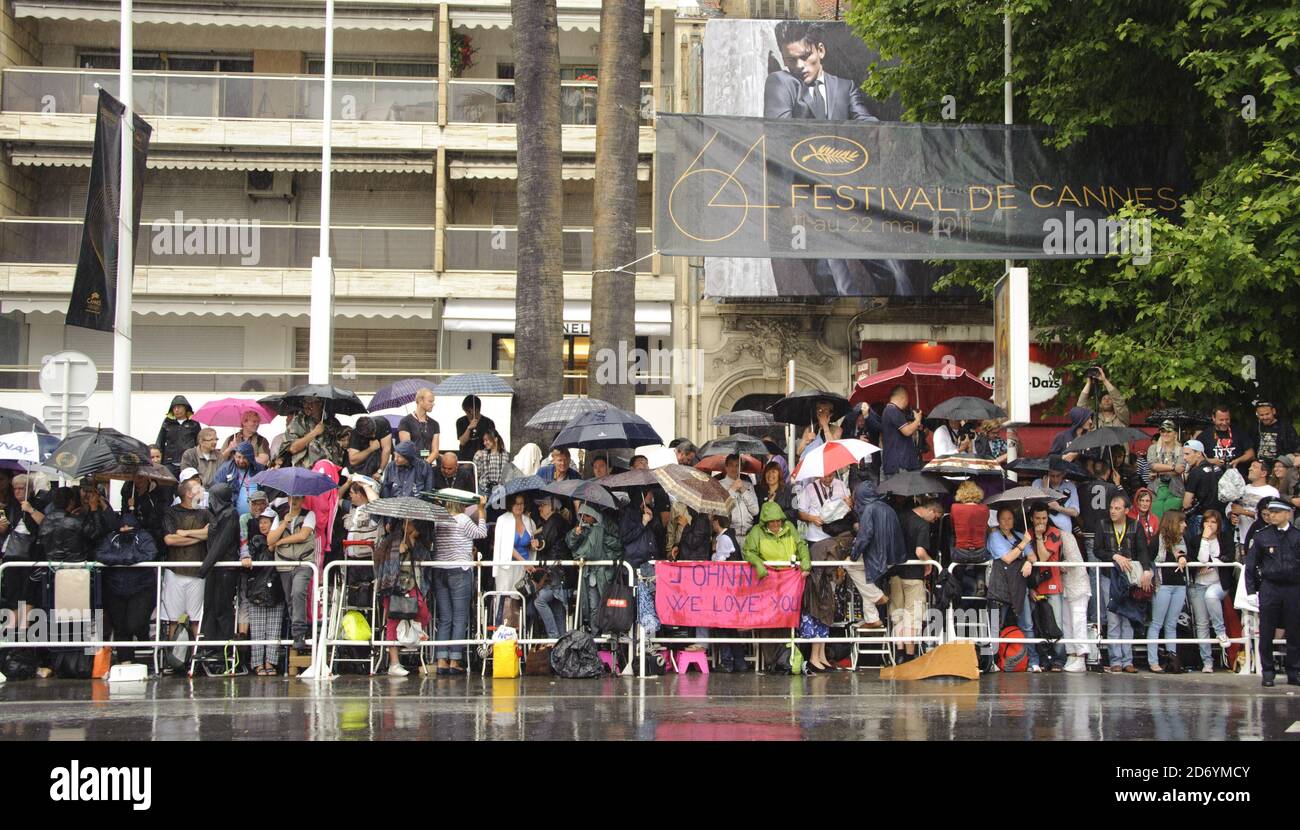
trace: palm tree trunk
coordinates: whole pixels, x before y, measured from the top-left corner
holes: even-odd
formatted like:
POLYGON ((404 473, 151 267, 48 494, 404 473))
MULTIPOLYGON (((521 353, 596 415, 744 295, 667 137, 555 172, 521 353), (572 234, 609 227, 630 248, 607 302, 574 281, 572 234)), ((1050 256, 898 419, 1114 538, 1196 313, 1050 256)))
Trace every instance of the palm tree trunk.
POLYGON ((560 68, 556 0, 513 0, 511 7, 514 61, 518 175, 517 186, 518 206, 514 388, 511 435, 515 448, 529 442, 538 442, 545 452, 551 434, 523 426, 541 406, 563 397, 563 272, 560 68))
POLYGON ((634 365, 636 284, 633 269, 615 272, 608 271, 631 262, 636 256, 636 212, 642 37, 645 9, 644 0, 607 0, 602 4, 600 24, 594 207, 591 347, 588 380, 590 394, 628 411, 635 407, 634 365))

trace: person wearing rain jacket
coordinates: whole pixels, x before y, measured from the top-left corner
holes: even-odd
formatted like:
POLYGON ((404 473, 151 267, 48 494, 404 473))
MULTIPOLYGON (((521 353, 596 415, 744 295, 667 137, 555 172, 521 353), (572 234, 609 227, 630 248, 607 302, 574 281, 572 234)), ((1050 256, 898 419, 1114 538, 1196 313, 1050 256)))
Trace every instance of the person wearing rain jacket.
MULTIPOLYGON (((240 572, 233 568, 215 568, 217 562, 238 562, 240 558, 240 539, 239 514, 234 505, 234 493, 231 487, 222 481, 210 488, 208 508, 213 518, 208 528, 206 555, 197 575, 204 580, 204 613, 201 625, 201 638, 225 645, 233 639, 235 628, 235 597, 238 589, 240 572)), ((212 674, 224 673, 221 651, 214 649, 207 659, 212 674)))
POLYGON ((811 571, 811 560, 807 543, 798 532, 794 524, 787 519, 784 511, 773 502, 766 502, 761 509, 758 522, 745 537, 742 548, 742 556, 754 567, 757 578, 762 579, 767 576, 766 561, 792 562, 797 556, 802 571, 806 574, 811 571))
POLYGON ((1049 456, 1062 456, 1065 461, 1073 462, 1082 454, 1078 452, 1066 452, 1067 445, 1075 439, 1090 431, 1094 412, 1085 407, 1077 406, 1069 410, 1070 426, 1056 435, 1051 445, 1049 456))
MULTIPOLYGON (((151 640, 149 622, 155 603, 156 571, 123 567, 110 567, 105 570, 103 578, 104 608, 113 640, 151 640)), ((118 530, 102 540, 96 551, 96 561, 105 566, 126 566, 159 560, 159 550, 153 535, 142 526, 138 517, 129 510, 122 513, 118 530)), ((133 647, 119 647, 116 651, 117 663, 132 662, 136 653, 133 647)))
POLYGON ((380 493, 381 498, 417 496, 421 491, 433 490, 432 471, 431 467, 420 459, 416 445, 410 441, 398 442, 394 449, 394 455, 383 475, 380 493))
POLYGON ((845 569, 863 600, 864 619, 860 627, 872 629, 882 628, 878 607, 886 602, 886 595, 879 585, 894 567, 908 559, 902 529, 897 513, 883 496, 879 495, 874 481, 865 480, 853 491, 853 503, 857 518, 858 530, 845 569))
POLYGON ((176 395, 170 405, 168 414, 162 423, 155 444, 162 453, 162 462, 174 475, 178 475, 181 469, 180 463, 183 452, 198 445, 198 434, 201 429, 200 424, 192 418, 193 410, 185 395, 176 395))
MULTIPOLYGON (((582 503, 578 511, 578 522, 566 537, 566 543, 574 559, 596 561, 621 557, 621 544, 616 529, 612 532, 607 528, 601 512, 590 504, 582 503), (611 554, 616 544, 618 549, 617 556, 611 554)), ((594 637, 598 633, 594 626, 594 613, 612 575, 612 566, 584 566, 581 571, 580 600, 585 600, 580 606, 592 622, 591 632, 594 637)))

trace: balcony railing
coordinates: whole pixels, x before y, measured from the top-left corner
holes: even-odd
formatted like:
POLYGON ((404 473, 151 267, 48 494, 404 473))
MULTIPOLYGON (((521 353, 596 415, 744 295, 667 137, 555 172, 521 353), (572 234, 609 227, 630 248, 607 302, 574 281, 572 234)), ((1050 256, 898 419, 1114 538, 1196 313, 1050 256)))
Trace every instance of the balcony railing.
MULTIPOLYGON (((145 71, 134 73, 134 98, 137 111, 144 116, 270 119, 321 119, 324 81, 320 76, 293 76, 261 74, 145 71)), ((96 83, 117 96, 120 82, 115 71, 64 69, 8 68, 3 71, 3 92, 0 103, 4 110, 13 112, 95 114, 97 102, 96 83)), ((342 121, 387 121, 433 123, 437 121, 437 81, 432 79, 335 77, 333 118, 342 121)))
MULTIPOLYGON (((516 118, 515 90, 513 81, 454 80, 449 82, 448 97, 448 121, 454 123, 490 123, 513 124, 516 118)), ((561 82, 561 123, 567 125, 595 125, 597 84, 593 82, 561 82)), ((644 126, 652 124, 655 112, 651 84, 642 84, 640 98, 640 123, 644 126)))
MULTIPOLYGON (((315 225, 238 222, 157 222, 141 224, 136 253, 136 266, 223 269, 245 267, 284 269, 309 269, 319 249, 319 228, 315 225)), ((433 271, 436 234, 433 226, 334 226, 330 231, 331 253, 336 269, 433 271)), ((81 242, 82 220, 73 218, 12 218, 0 219, 0 264, 69 265, 76 263, 81 242)), ((516 269, 516 229, 512 227, 447 227, 445 271, 509 271, 516 269)), ((563 231, 564 271, 589 274, 592 267, 592 229, 571 228, 563 231)), ((651 253, 651 231, 644 229, 637 231, 637 257, 651 253)), ((638 273, 651 273, 651 259, 636 264, 638 273)))

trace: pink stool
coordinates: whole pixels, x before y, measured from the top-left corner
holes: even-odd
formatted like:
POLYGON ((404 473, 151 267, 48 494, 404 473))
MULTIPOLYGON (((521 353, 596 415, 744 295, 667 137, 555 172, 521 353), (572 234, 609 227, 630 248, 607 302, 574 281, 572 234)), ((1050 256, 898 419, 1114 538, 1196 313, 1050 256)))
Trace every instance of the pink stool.
POLYGON ((709 674, 707 651, 687 651, 683 650, 670 653, 679 674, 686 674, 691 665, 696 666, 702 674, 709 674))
POLYGON ((602 663, 608 670, 612 674, 617 674, 618 670, 612 652, 606 651, 598 651, 599 657, 602 663))

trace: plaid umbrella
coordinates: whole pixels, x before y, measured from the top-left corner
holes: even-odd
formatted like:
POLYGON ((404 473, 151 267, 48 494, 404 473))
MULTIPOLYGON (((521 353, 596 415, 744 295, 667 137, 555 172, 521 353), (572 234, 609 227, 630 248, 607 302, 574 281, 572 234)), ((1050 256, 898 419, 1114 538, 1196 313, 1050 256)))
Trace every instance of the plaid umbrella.
POLYGON ((830 441, 816 447, 806 453, 794 470, 793 477, 795 481, 819 478, 855 464, 880 449, 876 446, 857 439, 840 439, 830 441))
MULTIPOLYGON (((726 456, 720 455, 715 455, 705 458, 695 465, 695 469, 711 473, 720 472, 724 470, 726 456)), ((764 467, 764 461, 750 454, 741 454, 740 461, 740 468, 742 472, 756 474, 760 474, 764 467)))
POLYGON ((514 477, 493 488, 488 504, 495 509, 504 509, 509 498, 519 493, 542 490, 545 486, 546 482, 536 475, 514 477))
POLYGON ((771 414, 752 410, 740 410, 715 417, 712 421, 712 425, 739 428, 760 426, 759 427, 771 426, 775 423, 771 414))
POLYGON ((367 410, 372 413, 381 410, 399 407, 414 401, 418 391, 423 388, 433 389, 437 385, 434 381, 418 378, 409 378, 397 381, 382 388, 373 395, 367 410))
POLYGON ((947 420, 980 420, 999 419, 1007 417, 1006 411, 984 398, 963 395, 951 398, 935 406, 928 414, 928 419, 947 420))
POLYGON ((1091 431, 1072 440, 1067 446, 1067 451, 1073 452, 1088 449, 1122 445, 1132 442, 1150 440, 1151 436, 1139 429, 1128 427, 1103 427, 1091 431))
POLYGON ((699 513, 724 516, 729 516, 733 505, 733 499, 721 484, 706 473, 684 465, 672 464, 660 468, 654 471, 655 477, 669 495, 699 513))
POLYGON ((254 476, 253 481, 259 485, 280 491, 289 496, 311 496, 323 494, 337 488, 335 482, 327 476, 299 467, 285 467, 266 470, 254 476))
POLYGON ((49 434, 50 431, 43 422, 36 418, 18 410, 0 407, 0 433, 27 432, 34 431, 49 434))
POLYGON ((607 476, 596 480, 600 485, 608 489, 658 485, 658 481, 652 470, 646 469, 644 470, 634 470, 607 476))
POLYGON ((602 485, 591 480, 569 479, 550 483, 543 488, 543 492, 563 497, 576 499, 611 509, 616 506, 616 501, 612 493, 602 485))
POLYGON ((663 440, 647 421, 634 413, 612 407, 606 409, 587 413, 574 419, 563 428, 553 443, 552 447, 598 449, 629 448, 645 444, 662 444, 663 440))
POLYGON ((93 477, 100 482, 113 480, 128 481, 132 480, 138 476, 166 485, 174 485, 178 483, 176 478, 169 469, 160 465, 148 464, 140 465, 121 465, 96 472, 93 477))
POLYGON ((698 455, 701 459, 714 456, 724 456, 739 453, 746 453, 754 456, 765 457, 771 453, 761 439, 742 433, 733 433, 732 435, 707 442, 699 451, 698 455))
POLYGON ((444 507, 419 498, 404 496, 378 499, 359 508, 366 511, 369 515, 382 517, 436 522, 440 521, 445 522, 450 520, 450 515, 444 507))
POLYGON ((263 404, 251 400, 236 398, 223 398, 206 403, 193 415, 193 419, 200 423, 208 426, 237 427, 242 426, 242 417, 249 412, 255 412, 263 422, 268 422, 276 418, 276 413, 263 404))
POLYGON ((996 461, 969 454, 955 454, 936 458, 929 462, 922 468, 924 472, 940 475, 951 476, 1003 476, 1003 469, 996 461))
POLYGON ((586 413, 610 408, 611 404, 603 400, 586 397, 574 397, 553 402, 542 407, 527 421, 526 426, 545 430, 560 430, 575 418, 586 413))
POLYGON ((52 450, 49 465, 67 476, 77 478, 120 465, 132 465, 148 464, 150 456, 148 446, 140 441, 110 428, 92 428, 86 427, 73 432, 52 450))
MULTIPOLYGON (((1051 461, 1050 457, 1030 457, 1028 458, 1019 458, 1006 464, 1006 469, 1019 474, 1026 474, 1034 476, 1046 476, 1049 472, 1051 461)), ((1063 465, 1065 478, 1074 481, 1083 481, 1089 479, 1090 475, 1083 469, 1073 462, 1062 461, 1058 462, 1063 465)))
POLYGON ((509 394, 513 392, 512 386, 503 379, 491 373, 478 372, 461 374, 450 377, 437 386, 433 391, 437 395, 459 396, 485 394, 509 394))
POLYGON ((947 493, 949 489, 949 483, 944 479, 931 474, 918 471, 903 471, 886 478, 877 488, 878 493, 905 496, 937 495, 947 493))

